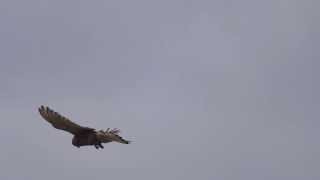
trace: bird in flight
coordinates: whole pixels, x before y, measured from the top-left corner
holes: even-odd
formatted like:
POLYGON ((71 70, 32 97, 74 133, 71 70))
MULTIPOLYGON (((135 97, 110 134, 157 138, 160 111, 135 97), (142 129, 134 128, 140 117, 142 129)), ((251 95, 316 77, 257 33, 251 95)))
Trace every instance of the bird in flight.
POLYGON ((97 131, 95 129, 88 127, 81 126, 73 122, 67 118, 54 111, 48 107, 47 107, 42 106, 38 109, 41 116, 54 127, 58 129, 66 131, 72 134, 73 134, 72 144, 77 147, 84 146, 93 145, 96 149, 103 148, 105 147, 101 144, 103 143, 116 142, 124 144, 128 144, 131 142, 130 141, 123 139, 120 135, 119 137, 120 130, 116 128, 112 129, 109 128, 105 131, 101 130, 97 131))

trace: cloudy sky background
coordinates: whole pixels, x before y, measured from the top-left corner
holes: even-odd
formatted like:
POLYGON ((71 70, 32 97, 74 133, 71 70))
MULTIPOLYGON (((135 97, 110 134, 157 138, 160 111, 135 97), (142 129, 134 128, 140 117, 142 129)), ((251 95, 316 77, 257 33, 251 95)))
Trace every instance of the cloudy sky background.
POLYGON ((76 179, 81 180, 91 179, 174 180, 211 180, 215 179, 234 180, 263 179, 284 180, 311 180, 320 178, 319 109, 320 105, 319 60, 320 33, 319 11, 320 1, 310 0, 271 0, 267 1, 247 0, 186 1, 178 0, 94 1, 2 0, 0 4, 0 112, 1 116, 0 137, 1 142, 0 159, 0 179, 7 180, 31 179, 36 180, 76 179), (98 128, 119 127, 126 138, 133 141, 132 145, 106 144, 104 150, 97 151, 94 147, 75 148, 71 144, 72 135, 54 129, 38 115, 37 108, 43 103, 80 124, 98 128))

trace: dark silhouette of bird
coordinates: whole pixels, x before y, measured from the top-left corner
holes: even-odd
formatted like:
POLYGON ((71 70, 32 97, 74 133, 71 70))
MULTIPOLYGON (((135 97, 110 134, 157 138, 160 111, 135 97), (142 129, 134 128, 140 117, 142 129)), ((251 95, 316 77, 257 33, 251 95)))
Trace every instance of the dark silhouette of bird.
POLYGON ((73 122, 67 118, 54 111, 48 107, 46 107, 42 106, 38 109, 41 116, 54 127, 58 129, 66 131, 72 134, 73 134, 72 144, 77 147, 92 145, 97 149, 105 147, 101 144, 103 143, 116 142, 124 144, 128 144, 131 142, 130 141, 123 139, 120 135, 119 137, 120 130, 116 128, 112 129, 108 128, 108 129, 104 131, 102 130, 96 131, 95 129, 88 127, 81 126, 73 122))

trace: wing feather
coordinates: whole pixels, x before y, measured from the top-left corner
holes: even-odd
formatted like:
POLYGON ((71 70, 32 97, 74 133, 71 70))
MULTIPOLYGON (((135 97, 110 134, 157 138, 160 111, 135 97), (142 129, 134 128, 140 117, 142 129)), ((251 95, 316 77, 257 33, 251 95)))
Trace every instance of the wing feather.
POLYGON ((131 142, 129 141, 124 139, 120 136, 118 135, 118 131, 116 132, 111 131, 113 130, 109 131, 103 131, 101 130, 96 133, 98 140, 102 142, 102 143, 106 143, 114 141, 120 143, 124 144, 128 144, 131 142))
POLYGON ((83 127, 73 122, 67 118, 52 110, 48 107, 41 106, 38 110, 39 110, 40 115, 55 128, 69 132, 75 135, 85 132, 94 131, 94 129, 87 127, 83 127))

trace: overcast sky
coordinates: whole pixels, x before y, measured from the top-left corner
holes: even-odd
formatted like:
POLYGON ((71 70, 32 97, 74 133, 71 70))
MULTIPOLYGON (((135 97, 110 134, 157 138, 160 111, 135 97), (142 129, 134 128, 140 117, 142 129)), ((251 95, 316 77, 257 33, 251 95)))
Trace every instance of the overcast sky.
POLYGON ((137 0, 133 1, 105 0, 78 1, 56 0, 0 0, 0 112, 1 116, 0 137, 1 142, 0 159, 0 179, 5 180, 109 179, 152 180, 261 180, 311 180, 320 179, 320 146, 319 137, 320 85, 319 81, 320 73, 320 40, 319 1, 314 0, 214 0, 183 1, 179 0, 137 0), (106 144, 104 150, 96 150, 93 146, 77 148, 71 145, 72 135, 55 129, 38 115, 37 108, 43 103, 80 124, 99 129, 116 127, 121 129, 124 137, 134 142, 129 145, 113 143, 106 144))

